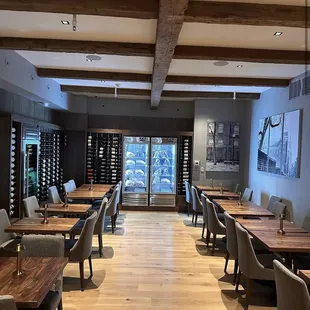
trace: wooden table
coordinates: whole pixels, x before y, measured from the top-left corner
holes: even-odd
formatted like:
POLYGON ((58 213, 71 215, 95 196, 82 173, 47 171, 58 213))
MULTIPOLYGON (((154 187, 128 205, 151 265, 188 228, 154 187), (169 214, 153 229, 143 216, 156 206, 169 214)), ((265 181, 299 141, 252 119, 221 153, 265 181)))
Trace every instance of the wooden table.
POLYGON ((71 229, 76 225, 79 220, 78 218, 49 218, 49 224, 42 224, 42 218, 24 218, 18 221, 5 229, 5 232, 12 232, 20 234, 65 234, 70 233, 71 229))
POLYGON ((259 217, 274 217, 274 214, 269 211, 265 208, 257 205, 251 202, 242 202, 242 205, 238 205, 238 201, 234 200, 227 200, 224 199, 220 200, 216 199, 212 201, 223 210, 230 214, 231 216, 236 217, 256 216, 259 217))
POLYGON ((106 191, 101 191, 91 190, 93 191, 87 190, 78 190, 80 191, 75 191, 68 193, 68 199, 83 199, 87 200, 98 199, 103 199, 103 197, 106 193, 106 191))
MULTIPOLYGON (((88 204, 68 204, 68 207, 64 207, 64 205, 62 204, 48 204, 47 212, 50 214, 74 214, 83 215, 88 212, 92 205, 88 204)), ((40 209, 35 210, 35 212, 40 213, 44 213, 44 208, 42 207, 38 208, 40 209)))
POLYGON ((296 226, 295 224, 284 220, 284 229, 287 234, 281 235, 276 232, 279 228, 279 220, 250 220, 238 219, 237 221, 254 237, 261 241, 270 251, 277 252, 285 252, 289 253, 296 252, 310 252, 310 234, 305 230, 296 226))
POLYGON ((47 257, 45 258, 39 257, 24 258, 22 262, 22 267, 24 271, 24 275, 20 277, 13 276, 13 273, 16 269, 16 258, 0 258, 0 295, 13 295, 17 308, 38 308, 41 303, 59 277, 68 262, 68 258, 54 257, 47 257))
POLYGON ((227 191, 223 191, 223 193, 220 193, 220 191, 203 191, 203 192, 210 200, 217 199, 239 199, 239 195, 233 192, 227 191))
MULTIPOLYGON (((196 185, 197 188, 201 191, 220 191, 220 186, 212 186, 214 187, 203 185, 196 185)), ((230 190, 224 187, 222 187, 222 190, 224 191, 228 191, 230 190)))
MULTIPOLYGON (((96 191, 106 192, 114 185, 98 184, 93 184, 93 190, 96 191)), ((82 185, 75 190, 76 191, 89 191, 90 185, 91 184, 84 184, 82 185)))
POLYGON ((298 275, 305 281, 309 288, 310 282, 310 270, 299 270, 299 271, 298 275))

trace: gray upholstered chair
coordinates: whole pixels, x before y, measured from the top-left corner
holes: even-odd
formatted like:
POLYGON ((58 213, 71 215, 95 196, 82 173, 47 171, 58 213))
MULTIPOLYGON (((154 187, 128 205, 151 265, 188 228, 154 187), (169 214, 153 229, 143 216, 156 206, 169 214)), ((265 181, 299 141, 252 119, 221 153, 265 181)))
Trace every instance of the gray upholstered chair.
POLYGON ((76 184, 74 180, 72 179, 67 182, 71 185, 71 187, 72 191, 76 190, 77 186, 76 188, 76 184))
POLYGON ((111 224, 112 232, 114 235, 114 230, 116 226, 117 213, 117 209, 119 193, 119 188, 118 184, 115 188, 111 197, 107 204, 106 211, 106 215, 111 217, 111 224))
POLYGON ((240 281, 241 273, 245 276, 246 280, 246 296, 248 304, 250 300, 251 286, 252 280, 265 280, 274 281, 274 272, 272 268, 273 258, 271 254, 256 255, 253 248, 248 232, 238 223, 236 223, 236 229, 238 249, 238 257, 239 271, 237 279, 236 287, 236 291, 238 291, 240 281))
POLYGON ((35 212, 35 210, 39 209, 39 205, 36 197, 34 196, 33 196, 23 199, 24 213, 25 217, 33 217, 38 218, 42 217, 42 214, 40 213, 35 212))
POLYGON ((208 198, 203 194, 201 194, 201 198, 203 214, 203 225, 202 234, 202 238, 204 238, 204 233, 205 229, 207 232, 207 236, 208 234, 208 224, 207 217, 208 219, 207 208, 207 202, 208 198))
POLYGON ((7 295, 1 295, 0 298, 0 309, 3 310, 17 310, 13 296, 7 295))
MULTIPOLYGON (((23 257, 64 257, 64 239, 62 236, 44 235, 26 235, 22 237, 21 243, 25 246, 25 249, 22 253, 23 257)), ((60 310, 62 309, 62 288, 63 276, 61 275, 55 284, 53 290, 50 291, 40 305, 39 309, 50 310, 54 310, 57 308, 60 310)))
POLYGON ((253 190, 249 189, 251 188, 246 188, 244 191, 244 192, 241 199, 243 200, 241 201, 250 201, 252 200, 253 190))
POLYGON ((216 238, 217 234, 224 235, 226 235, 226 230, 225 226, 221 223, 217 216, 216 210, 214 204, 208 200, 207 201, 207 219, 208 223, 207 228, 208 226, 207 237, 207 247, 209 246, 210 236, 211 232, 213 235, 212 255, 214 255, 214 251, 216 243, 216 238))
POLYGON ((276 201, 278 202, 275 202, 273 206, 272 211, 269 212, 271 212, 275 215, 275 219, 279 219, 281 214, 284 214, 285 217, 286 209, 286 205, 284 203, 280 202, 276 201))
POLYGON ((307 286, 305 282, 299 277, 286 268, 281 262, 274 260, 274 275, 276 284, 277 298, 277 310, 291 310, 295 309, 302 310, 310 310, 310 298, 307 286))
POLYGON ((238 193, 239 191, 239 189, 240 185, 238 184, 236 184, 234 188, 234 193, 238 193))
POLYGON ((192 200, 191 195, 191 190, 190 185, 188 181, 184 181, 185 187, 186 199, 186 203, 188 216, 189 216, 191 207, 192 200))
POLYGON ((274 204, 277 202, 282 202, 282 199, 279 197, 275 196, 271 196, 268 203, 267 208, 268 211, 273 212, 274 208, 274 204))
POLYGON ((11 225, 9 219, 9 218, 5 209, 0 209, 0 250, 1 254, 4 254, 6 252, 5 248, 11 245, 15 242, 16 234, 14 233, 5 233, 4 231, 7 227, 11 225))
POLYGON ((192 221, 193 223, 195 217, 195 228, 197 225, 198 216, 200 213, 201 215, 203 211, 202 208, 202 203, 199 198, 197 190, 193 185, 191 188, 192 205, 193 213, 192 221))
POLYGON ((73 189, 70 183, 68 182, 66 183, 64 183, 63 186, 64 192, 67 193, 73 192, 73 189))
POLYGON ((56 186, 52 186, 48 188, 48 197, 50 202, 59 204, 63 204, 63 202, 60 197, 59 193, 56 186))
POLYGON ((69 258, 69 262, 79 262, 80 274, 81 290, 84 291, 84 261, 88 258, 89 261, 90 275, 92 278, 93 274, 91 257, 92 249, 92 241, 93 237, 94 229, 97 219, 97 212, 94 212, 91 216, 87 218, 84 225, 78 240, 73 239, 65 240, 65 256, 69 258))
MULTIPOLYGON (((102 236, 104 232, 104 228, 108 199, 106 198, 105 197, 102 201, 100 208, 98 209, 97 218, 97 219, 94 230, 94 234, 98 235, 99 253, 100 257, 104 256, 103 255, 103 241, 102 236)), ((76 226, 72 229, 70 235, 74 236, 79 235, 80 235, 83 228, 85 224, 85 220, 80 220, 76 226)))

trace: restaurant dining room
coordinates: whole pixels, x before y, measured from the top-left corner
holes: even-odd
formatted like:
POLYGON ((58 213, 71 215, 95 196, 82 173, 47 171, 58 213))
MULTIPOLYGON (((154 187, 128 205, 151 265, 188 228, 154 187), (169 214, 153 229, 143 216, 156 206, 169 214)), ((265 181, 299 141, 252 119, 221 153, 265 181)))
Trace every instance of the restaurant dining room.
POLYGON ((95 310, 99 309, 136 310, 242 310, 310 310, 310 162, 310 67, 309 5, 307 0, 170 0, 66 1, 0 0, 0 310, 95 310))

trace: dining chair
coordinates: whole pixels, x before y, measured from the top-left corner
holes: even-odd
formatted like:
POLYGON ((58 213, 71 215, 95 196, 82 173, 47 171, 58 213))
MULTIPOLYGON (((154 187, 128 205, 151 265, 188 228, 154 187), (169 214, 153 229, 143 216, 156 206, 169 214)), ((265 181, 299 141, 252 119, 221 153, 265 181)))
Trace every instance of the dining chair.
POLYGON ((282 199, 279 197, 275 196, 271 196, 268 203, 267 208, 267 210, 273 213, 274 208, 274 204, 277 202, 282 202, 282 199))
MULTIPOLYGON (((29 257, 64 257, 64 239, 62 236, 44 235, 24 235, 21 240, 21 244, 25 246, 25 249, 23 250, 22 255, 24 258, 29 257)), ((62 296, 63 278, 62 273, 54 285, 53 289, 49 291, 47 295, 40 305, 38 309, 53 310, 57 308, 60 310, 62 310, 62 296)))
POLYGON ((190 185, 188 181, 184 181, 185 187, 185 191, 186 197, 185 195, 187 210, 188 215, 189 217, 191 205, 192 201, 191 196, 191 192, 190 185))
POLYGON ((67 182, 71 185, 71 187, 72 191, 76 190, 77 186, 76 188, 76 184, 74 180, 72 179, 67 182))
POLYGON ((3 310, 17 310, 14 299, 14 297, 9 295, 0 295, 0 309, 3 310))
MULTIPOLYGON (((98 210, 97 214, 97 218, 94 230, 94 235, 98 235, 99 253, 100 257, 104 256, 103 255, 103 241, 102 236, 104 232, 104 228, 108 199, 106 198, 105 197, 102 201, 100 208, 98 210)), ((80 235, 83 228, 85 224, 85 220, 80 220, 74 227, 71 231, 70 234, 73 238, 77 235, 80 235)))
POLYGON ((305 282, 298 276, 293 273, 280 262, 274 259, 274 275, 276 284, 277 300, 277 310, 291 310, 295 309, 306 310, 310 310, 310 298, 307 286, 305 282))
POLYGON ((239 189, 240 185, 238 184, 236 184, 234 188, 234 193, 238 193, 239 191, 239 189))
POLYGON ((207 217, 208 219, 207 210, 207 200, 208 198, 203 194, 201 194, 201 198, 203 214, 203 225, 202 234, 202 238, 204 238, 204 231, 206 230, 208 235, 208 224, 207 217))
POLYGON ((220 221, 217 216, 217 215, 214 204, 210 201, 207 198, 207 219, 208 223, 207 228, 208 226, 207 239, 207 247, 209 246, 210 236, 211 232, 213 234, 212 255, 214 255, 214 253, 216 242, 216 238, 217 234, 224 235, 226 235, 226 228, 220 221))
POLYGON ((94 212, 91 216, 87 218, 84 225, 79 238, 77 239, 65 239, 65 256, 69 258, 69 262, 79 262, 80 275, 81 291, 84 291, 84 262, 87 258, 89 262, 90 273, 90 277, 92 277, 93 273, 91 256, 92 250, 92 241, 93 237, 94 229, 97 219, 97 212, 94 212))
POLYGON ((11 225, 8 215, 5 209, 0 209, 0 251, 1 255, 0 256, 4 255, 7 251, 6 252, 6 248, 12 245, 16 240, 16 234, 14 233, 8 233, 4 232, 5 229, 11 225))
POLYGON ((283 203, 278 201, 274 203, 273 207, 271 212, 275 215, 275 219, 279 219, 281 214, 285 214, 284 215, 285 218, 286 209, 286 205, 283 203))
POLYGON ((250 201, 252 200, 253 190, 249 189, 251 188, 246 188, 244 191, 244 192, 241 199, 243 201, 250 201))
POLYGON ((38 218, 42 217, 41 213, 38 213, 34 211, 40 208, 36 197, 34 196, 32 196, 24 199, 23 198, 24 213, 25 217, 31 217, 38 218))
POLYGON ((261 280, 274 281, 273 260, 272 254, 268 254, 256 255, 253 248, 248 232, 238 223, 236 223, 236 229, 238 249, 238 258, 239 270, 237 278, 236 287, 236 292, 238 290, 240 279, 242 273, 246 279, 246 298, 249 305, 251 289, 252 280, 261 280))
POLYGON ((198 215, 202 214, 203 210, 202 209, 202 202, 200 201, 196 187, 192 186, 191 188, 192 200, 192 209, 193 211, 192 221, 193 223, 195 217, 195 228, 197 225, 198 215))
POLYGON ((107 204, 106 211, 106 215, 111 217, 111 225, 113 235, 116 227, 117 212, 117 208, 118 202, 117 203, 119 192, 119 188, 120 187, 116 186, 110 199, 107 204))
POLYGON ((56 186, 52 186, 48 188, 48 197, 50 202, 58 204, 63 204, 63 202, 60 197, 59 193, 56 186))
POLYGON ((65 193, 69 193, 73 191, 73 189, 70 183, 68 182, 67 182, 63 184, 63 188, 65 193))

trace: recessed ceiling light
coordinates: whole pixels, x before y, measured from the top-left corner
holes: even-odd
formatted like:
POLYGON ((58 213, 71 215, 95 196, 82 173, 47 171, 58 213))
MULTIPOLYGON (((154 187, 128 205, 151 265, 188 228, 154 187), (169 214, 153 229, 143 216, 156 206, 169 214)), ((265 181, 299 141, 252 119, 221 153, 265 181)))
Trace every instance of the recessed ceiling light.
POLYGON ((64 25, 70 25, 70 22, 66 20, 62 20, 61 23, 64 25))
POLYGON ((275 31, 274 36, 280 36, 284 33, 282 32, 276 32, 275 31))
POLYGON ((100 56, 96 55, 87 55, 86 58, 87 61, 100 61, 102 58, 100 56))
POLYGON ((242 65, 237 65, 237 68, 242 68, 244 66, 242 65))
POLYGON ((227 66, 229 63, 227 61, 217 61, 212 64, 215 66, 220 66, 218 67, 227 66))
POLYGON ((88 58, 86 58, 86 61, 91 62, 92 62, 92 60, 88 58))

